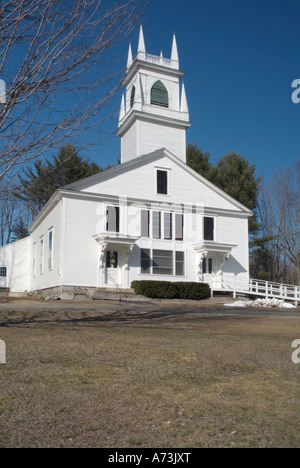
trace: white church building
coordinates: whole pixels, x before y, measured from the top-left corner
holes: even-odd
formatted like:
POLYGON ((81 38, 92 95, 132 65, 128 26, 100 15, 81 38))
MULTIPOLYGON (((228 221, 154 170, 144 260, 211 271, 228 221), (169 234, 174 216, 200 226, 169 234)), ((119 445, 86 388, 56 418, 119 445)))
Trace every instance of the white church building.
POLYGON ((180 69, 176 40, 174 35, 171 59, 146 53, 143 31, 141 26, 137 54, 134 59, 130 45, 126 73, 122 83, 125 89, 122 100, 117 133, 121 141, 121 165, 57 190, 30 226, 30 237, 0 248, 0 288, 8 288, 12 295, 33 292, 41 294, 58 293, 80 287, 95 290, 99 288, 130 288, 133 280, 154 280, 208 282, 213 290, 229 290, 236 278, 249 279, 248 219, 253 213, 186 165, 186 132, 191 125, 185 89, 182 79, 184 73, 180 69))

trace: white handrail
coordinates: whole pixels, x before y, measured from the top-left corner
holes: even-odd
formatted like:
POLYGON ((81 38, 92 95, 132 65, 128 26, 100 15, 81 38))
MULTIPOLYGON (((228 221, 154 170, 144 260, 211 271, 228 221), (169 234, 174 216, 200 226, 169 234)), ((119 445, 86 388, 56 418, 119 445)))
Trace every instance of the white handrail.
POLYGON ((224 274, 217 277, 212 277, 210 287, 214 290, 220 291, 221 290, 233 292, 234 298, 238 293, 242 293, 267 298, 275 298, 285 300, 294 301, 296 306, 300 301, 300 286, 286 284, 250 278, 240 278, 236 276, 224 274), (218 279, 218 287, 214 287, 214 282, 216 285, 216 278, 218 279))

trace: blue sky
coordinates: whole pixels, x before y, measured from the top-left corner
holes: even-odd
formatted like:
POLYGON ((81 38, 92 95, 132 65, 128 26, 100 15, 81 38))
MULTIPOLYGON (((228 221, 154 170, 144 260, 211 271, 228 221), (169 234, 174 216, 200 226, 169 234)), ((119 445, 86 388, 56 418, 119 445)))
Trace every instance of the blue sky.
MULTIPOLYGON (((173 31, 176 35, 180 59, 180 68, 186 72, 184 79, 189 106, 192 127, 187 133, 187 143, 197 143, 203 150, 211 153, 211 160, 215 163, 230 150, 239 153, 256 165, 258 176, 270 177, 274 169, 283 166, 292 166, 294 161, 300 157, 300 105, 292 102, 292 82, 300 77, 300 0, 195 0, 153 0, 143 21, 146 51, 159 56, 161 48, 165 57, 170 57, 173 31)), ((120 139, 114 136, 108 141, 83 153, 104 167, 115 163, 120 151, 120 139)), ((121 67, 126 65, 129 39, 135 55, 138 42, 138 28, 113 52, 121 67)), ((120 105, 120 92, 113 100, 110 106, 117 111, 120 105)), ((109 125, 111 132, 117 129, 117 117, 109 125)))

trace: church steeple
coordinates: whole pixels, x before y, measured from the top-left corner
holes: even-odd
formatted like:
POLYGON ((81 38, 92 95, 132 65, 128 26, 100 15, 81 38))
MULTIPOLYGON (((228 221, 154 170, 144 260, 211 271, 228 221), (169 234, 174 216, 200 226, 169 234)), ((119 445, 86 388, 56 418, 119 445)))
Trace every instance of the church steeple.
POLYGON ((170 59, 164 57, 162 52, 157 56, 146 52, 143 27, 140 27, 137 55, 133 58, 131 44, 129 48, 126 74, 122 82, 126 89, 126 97, 122 97, 121 109, 119 119, 119 127, 116 134, 121 137, 121 162, 123 163, 162 148, 166 149, 186 163, 186 130, 190 127, 188 106, 184 84, 180 85, 181 78, 184 74, 179 68, 179 58, 176 38, 173 34, 172 50, 170 59))

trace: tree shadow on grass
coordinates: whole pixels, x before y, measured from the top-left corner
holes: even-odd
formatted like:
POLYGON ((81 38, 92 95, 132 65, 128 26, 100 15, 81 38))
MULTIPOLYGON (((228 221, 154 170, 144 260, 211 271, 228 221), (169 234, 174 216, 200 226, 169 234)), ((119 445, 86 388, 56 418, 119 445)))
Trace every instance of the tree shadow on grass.
POLYGON ((108 324, 157 327, 166 326, 192 325, 196 323, 203 324, 212 321, 244 320, 246 315, 249 320, 249 315, 244 313, 244 310, 233 310, 212 308, 198 307, 194 304, 190 306, 184 305, 161 304, 148 302, 143 303, 127 302, 105 303, 104 302, 92 304, 77 304, 61 303, 35 304, 34 307, 26 306, 19 307, 15 304, 11 304, 5 308, 4 304, 0 309, 0 327, 26 327, 40 325, 58 326, 69 325, 75 326, 108 324))

